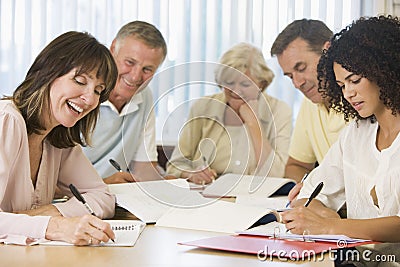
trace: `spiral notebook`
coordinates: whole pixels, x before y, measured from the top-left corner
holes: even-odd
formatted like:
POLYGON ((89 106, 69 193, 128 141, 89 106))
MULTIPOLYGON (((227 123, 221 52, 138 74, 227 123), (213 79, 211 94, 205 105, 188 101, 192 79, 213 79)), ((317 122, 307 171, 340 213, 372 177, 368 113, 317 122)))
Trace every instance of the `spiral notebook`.
MULTIPOLYGON (((91 245, 94 246, 134 246, 136 242, 144 228, 145 228, 146 224, 141 221, 137 220, 107 220, 115 234, 115 240, 114 238, 115 243, 110 240, 109 242, 105 243, 103 242, 98 245, 91 245)), ((73 244, 68 243, 60 241, 41 240, 30 245, 38 244, 42 245, 61 246, 72 246, 73 244)))

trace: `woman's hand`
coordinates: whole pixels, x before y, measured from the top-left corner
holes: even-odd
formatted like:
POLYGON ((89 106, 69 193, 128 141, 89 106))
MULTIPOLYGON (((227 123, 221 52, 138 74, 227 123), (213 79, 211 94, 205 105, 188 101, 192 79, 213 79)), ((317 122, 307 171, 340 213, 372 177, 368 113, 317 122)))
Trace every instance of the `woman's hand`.
POLYGON ((303 183, 297 183, 290 191, 288 195, 288 199, 290 203, 291 202, 295 201, 300 191, 303 186, 303 183))
POLYGON ((49 240, 55 240, 67 242, 76 245, 80 246, 89 245, 97 245, 102 242, 107 242, 111 239, 115 239, 115 235, 111 228, 110 224, 94 216, 90 215, 84 215, 86 216, 79 217, 67 218, 59 216, 50 218, 48 226, 46 232, 45 238, 49 240))
POLYGON ((258 119, 257 117, 259 101, 255 99, 254 100, 250 100, 242 104, 239 109, 239 115, 245 124, 258 124, 258 119))
POLYGON ((282 220, 288 230, 295 234, 333 234, 334 230, 333 229, 336 221, 340 219, 339 215, 331 209, 332 212, 315 210, 308 207, 300 206, 293 209, 282 212, 281 213, 282 220))
POLYGON ((188 173, 187 178, 187 180, 196 184, 200 184, 203 185, 208 184, 214 181, 217 176, 217 175, 216 171, 208 167, 200 166, 195 171, 188 173))

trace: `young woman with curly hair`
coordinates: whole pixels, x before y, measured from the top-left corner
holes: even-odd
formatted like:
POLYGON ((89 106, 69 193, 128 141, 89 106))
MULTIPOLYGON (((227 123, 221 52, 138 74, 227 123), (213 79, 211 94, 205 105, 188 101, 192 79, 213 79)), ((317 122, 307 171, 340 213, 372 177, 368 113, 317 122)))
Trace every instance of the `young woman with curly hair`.
POLYGON ((313 234, 342 234, 356 238, 396 242, 400 242, 400 117, 400 55, 399 51, 400 37, 400 23, 397 17, 385 16, 362 18, 333 36, 330 47, 323 55, 318 66, 318 79, 322 93, 329 97, 331 107, 344 114, 346 119, 355 118, 343 131, 339 139, 331 148, 319 167, 311 172, 303 187, 293 210, 281 213, 287 228, 294 233, 302 233, 306 231, 313 234), (302 205, 320 181, 325 182, 321 192, 307 208, 302 205), (340 219, 335 212, 345 201, 347 205, 347 219, 340 219))

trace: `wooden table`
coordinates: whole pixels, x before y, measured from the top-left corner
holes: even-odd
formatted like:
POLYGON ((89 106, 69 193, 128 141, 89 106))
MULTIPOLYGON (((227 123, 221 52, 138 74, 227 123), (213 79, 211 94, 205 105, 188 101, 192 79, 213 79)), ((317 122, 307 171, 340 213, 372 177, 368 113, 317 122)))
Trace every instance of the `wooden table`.
POLYGON ((10 245, 0 245, 0 266, 39 266, 43 267, 50 266, 66 266, 70 267, 87 266, 93 266, 97 267, 106 266, 118 267, 125 266, 152 267, 187 267, 191 266, 198 267, 233 267, 238 266, 242 267, 253 266, 286 266, 290 265, 305 266, 333 266, 334 264, 326 254, 324 261, 314 262, 303 262, 299 261, 291 262, 280 262, 276 257, 273 261, 266 262, 258 260, 257 255, 250 255, 189 247, 177 244, 178 242, 187 241, 216 236, 225 234, 218 233, 159 227, 152 225, 147 225, 134 247, 85 247, 65 246, 61 247, 40 245, 30 247, 10 245))

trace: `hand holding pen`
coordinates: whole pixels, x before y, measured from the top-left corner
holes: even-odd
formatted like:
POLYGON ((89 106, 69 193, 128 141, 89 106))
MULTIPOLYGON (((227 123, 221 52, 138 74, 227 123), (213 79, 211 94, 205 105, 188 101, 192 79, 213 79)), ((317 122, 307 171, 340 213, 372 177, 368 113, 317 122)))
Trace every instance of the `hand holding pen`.
POLYGON ((194 183, 202 185, 208 184, 214 181, 217 176, 215 170, 211 169, 208 165, 206 158, 203 155, 202 159, 203 163, 201 167, 200 165, 195 171, 189 173, 186 179, 194 183))
POLYGON ((122 169, 119 163, 113 159, 109 159, 110 164, 119 172, 117 172, 108 177, 103 178, 103 181, 108 184, 126 183, 130 182, 134 182, 136 181, 133 175, 130 172, 128 167, 126 172, 125 173, 122 169))
MULTIPOLYGON (((70 184, 69 187, 71 192, 76 198, 76 199, 82 203, 90 214, 96 217, 97 217, 93 210, 89 205, 81 194, 76 187, 72 184, 70 184)), ((89 243, 90 246, 93 242, 93 239, 91 236, 88 243, 89 243)), ((113 238, 109 238, 114 242, 115 242, 113 238)))
POLYGON ((312 230, 308 228, 318 224, 314 222, 318 221, 320 222, 325 219, 319 214, 318 215, 315 211, 311 211, 308 207, 314 198, 316 198, 321 191, 325 183, 320 182, 315 188, 303 206, 296 207, 295 209, 285 211, 281 213, 282 220, 286 224, 287 232, 295 230, 301 232, 301 228, 302 229, 312 230))

